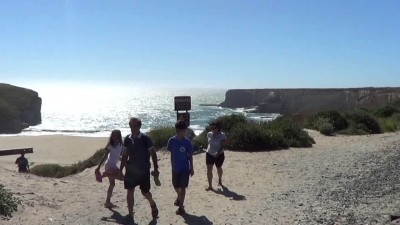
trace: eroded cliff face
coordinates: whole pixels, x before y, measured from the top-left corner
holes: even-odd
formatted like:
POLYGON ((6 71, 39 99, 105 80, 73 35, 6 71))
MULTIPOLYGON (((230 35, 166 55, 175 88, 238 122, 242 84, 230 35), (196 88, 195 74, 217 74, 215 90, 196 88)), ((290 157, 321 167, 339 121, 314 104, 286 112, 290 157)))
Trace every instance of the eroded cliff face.
POLYGON ((29 126, 37 125, 41 123, 41 111, 42 99, 38 95, 38 93, 32 90, 11 85, 7 84, 0 83, 0 133, 19 133, 25 128, 29 126))
POLYGON ((334 89, 241 89, 227 90, 225 100, 221 105, 223 107, 233 108, 252 107, 257 107, 258 112, 287 114, 302 113, 313 113, 324 110, 332 110, 345 111, 363 108, 373 108, 380 107, 386 104, 400 99, 400 87, 396 88, 356 88, 334 89))

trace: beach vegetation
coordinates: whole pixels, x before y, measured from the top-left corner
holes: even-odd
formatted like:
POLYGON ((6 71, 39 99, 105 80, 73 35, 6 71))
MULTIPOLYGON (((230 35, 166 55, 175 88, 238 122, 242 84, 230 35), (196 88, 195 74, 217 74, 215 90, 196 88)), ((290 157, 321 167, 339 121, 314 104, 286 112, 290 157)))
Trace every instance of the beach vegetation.
POLYGON ((400 113, 396 113, 387 118, 379 118, 379 121, 380 125, 384 132, 394 132, 400 129, 400 113))
POLYGON ((332 135, 333 135, 334 131, 334 127, 327 118, 324 118, 322 117, 318 119, 316 125, 318 131, 322 134, 327 136, 332 135))
MULTIPOLYGON (((258 121, 248 120, 242 115, 231 114, 219 117, 215 120, 221 122, 222 131, 227 135, 228 139, 227 148, 234 151, 266 151, 271 150, 286 149, 290 147, 311 147, 315 142, 301 126, 287 117, 280 117, 272 121, 258 121)), ((207 134, 211 129, 207 126, 203 132, 195 138, 195 143, 201 148, 207 148, 207 134)))
MULTIPOLYGON (((337 111, 333 110, 327 110, 329 111, 324 111, 318 112, 308 118, 306 123, 305 126, 307 128, 320 131, 322 134, 321 130, 326 130, 321 128, 323 128, 323 127, 327 128, 330 126, 326 124, 329 123, 333 128, 333 132, 339 131, 348 128, 349 125, 347 120, 344 117, 344 116, 337 111)), ((333 133, 328 132, 329 136, 333 133)))
POLYGON ((7 217, 11 217, 13 212, 17 211, 18 207, 21 203, 20 199, 14 197, 12 192, 4 187, 4 185, 0 184, 0 215, 7 217))
POLYGON ((382 131, 378 121, 371 113, 364 111, 360 110, 356 110, 356 111, 349 113, 345 113, 345 117, 349 123, 351 128, 351 130, 358 130, 358 131, 353 134, 359 134, 359 130, 362 133, 365 133, 361 131, 365 131, 368 134, 375 134, 382 133, 382 131))
POLYGON ((87 159, 71 165, 61 166, 63 165, 53 164, 44 164, 36 165, 30 169, 31 173, 37 175, 37 176, 50 177, 59 178, 64 177, 75 174, 81 172, 86 169, 98 165, 98 164, 105 153, 107 151, 104 149, 99 149, 99 150, 95 152, 92 156, 87 159))
POLYGON ((169 127, 161 127, 150 130, 149 135, 151 138, 153 142, 155 149, 159 149, 163 147, 167 146, 168 141, 172 136, 176 135, 176 131, 175 127, 171 126, 169 127))
POLYGON ((382 118, 386 118, 390 117, 394 114, 399 112, 399 110, 395 107, 391 105, 386 105, 386 106, 379 108, 374 111, 374 115, 377 117, 382 118))

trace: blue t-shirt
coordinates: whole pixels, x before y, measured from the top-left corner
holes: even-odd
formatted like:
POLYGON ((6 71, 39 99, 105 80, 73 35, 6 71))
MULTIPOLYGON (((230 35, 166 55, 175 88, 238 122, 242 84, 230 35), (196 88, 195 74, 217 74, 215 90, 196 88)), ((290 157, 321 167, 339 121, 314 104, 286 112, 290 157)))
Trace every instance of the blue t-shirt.
POLYGON ((191 167, 190 163, 189 158, 193 153, 193 149, 192 144, 190 140, 186 138, 182 139, 178 139, 176 135, 169 139, 167 147, 167 150, 171 152, 172 167, 172 171, 175 172, 182 172, 189 171, 191 167))

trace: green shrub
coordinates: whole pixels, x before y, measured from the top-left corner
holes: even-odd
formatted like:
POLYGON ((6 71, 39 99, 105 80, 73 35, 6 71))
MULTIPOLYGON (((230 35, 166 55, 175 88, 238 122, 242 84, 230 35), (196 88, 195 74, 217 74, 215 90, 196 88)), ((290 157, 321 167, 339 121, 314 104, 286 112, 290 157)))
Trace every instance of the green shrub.
POLYGON ((394 119, 390 118, 389 118, 385 120, 383 120, 382 125, 384 131, 387 132, 393 132, 397 131, 397 130, 399 126, 399 122, 394 119))
POLYGON ((160 127, 162 128, 157 128, 153 129, 149 132, 149 136, 150 136, 156 149, 159 149, 163 147, 167 146, 168 141, 172 136, 176 135, 176 131, 175 127, 160 127))
POLYGON ((17 211, 18 205, 22 203, 21 202, 18 198, 14 197, 12 193, 1 184, 0 185, 0 215, 6 216, 7 217, 11 217, 13 212, 16 211, 17 211))
POLYGON ((369 134, 374 134, 381 133, 381 129, 378 122, 375 118, 375 117, 368 113, 369 112, 361 111, 356 111, 346 115, 347 119, 349 120, 352 127, 353 128, 349 130, 362 130, 368 133, 369 134))
POLYGON ((360 135, 382 133, 379 123, 376 118, 369 113, 365 111, 363 111, 359 110, 354 112, 348 113, 345 116, 348 121, 349 121, 350 125, 348 129, 343 130, 338 133, 344 134, 351 135, 360 135))
MULTIPOLYGON (((298 124, 285 117, 280 117, 270 122, 261 122, 249 121, 242 115, 231 114, 233 115, 228 115, 217 118, 216 121, 221 122, 222 129, 226 134, 228 138, 227 148, 236 151, 255 151, 270 150, 285 149, 289 147, 311 147, 315 142, 298 124)), ((207 148, 207 134, 211 129, 207 126, 203 132, 195 138, 195 143, 201 148, 207 148)))
POLYGON ((253 122, 249 122, 245 124, 240 124, 232 128, 229 139, 228 145, 227 147, 232 150, 241 151, 254 151, 265 150, 280 149, 289 147, 288 143, 284 139, 283 135, 279 134, 279 132, 273 132, 264 128, 261 124, 253 122))
POLYGON ((350 135, 365 135, 370 134, 370 132, 364 124, 350 124, 350 126, 346 129, 338 132, 341 134, 350 135))
POLYGON ((306 124, 306 127, 310 129, 319 130, 320 124, 322 121, 330 123, 333 127, 333 130, 336 131, 343 130, 347 128, 348 127, 348 123, 346 119, 338 112, 333 110, 328 110, 330 111, 322 111, 315 114, 309 118, 306 124))
POLYGON ((400 111, 393 106, 389 105, 386 106, 385 106, 376 110, 375 109, 374 115, 378 117, 385 118, 391 117, 394 113, 398 113, 400 111))
POLYGON ((321 134, 326 135, 332 135, 334 133, 334 129, 333 125, 326 121, 321 121, 318 126, 318 130, 321 134))
POLYGON ((287 117, 283 116, 282 116, 270 122, 264 124, 267 128, 268 129, 274 130, 280 132, 288 143, 290 147, 311 147, 315 142, 312 137, 309 136, 307 132, 302 129, 304 128, 287 117))
POLYGON ((379 122, 380 124, 380 125, 384 131, 385 132, 393 132, 397 131, 400 127, 400 113, 396 113, 391 116, 392 117, 384 118, 380 118, 379 122))
MULTIPOLYGON (((247 120, 245 116, 241 114, 232 114, 230 115, 225 115, 217 118, 216 121, 220 122, 221 124, 221 128, 224 132, 229 133, 233 128, 239 124, 247 123, 247 120)), ((209 130, 208 128, 205 129, 209 130)))
POLYGON ((200 149, 206 149, 208 145, 207 134, 209 131, 207 127, 203 132, 195 137, 194 140, 195 146, 196 144, 199 148, 200 149))
POLYGON ((81 172, 86 169, 94 166, 99 165, 98 164, 105 153, 107 151, 104 149, 100 149, 94 153, 94 155, 83 161, 78 161, 80 162, 70 165, 66 166, 62 166, 57 164, 45 164, 37 165, 31 168, 30 172, 38 176, 49 177, 59 178, 75 174, 81 172))
MULTIPOLYGON (((221 129, 228 137, 229 139, 229 134, 233 128, 239 124, 244 124, 248 122, 245 116, 240 114, 229 114, 231 115, 226 115, 216 118, 215 121, 219 122, 221 125, 221 129)), ((204 149, 208 147, 207 133, 211 131, 210 127, 206 126, 205 130, 200 134, 195 137, 194 140, 195 144, 201 149, 204 149)), ((211 120, 210 123, 212 122, 211 120)))

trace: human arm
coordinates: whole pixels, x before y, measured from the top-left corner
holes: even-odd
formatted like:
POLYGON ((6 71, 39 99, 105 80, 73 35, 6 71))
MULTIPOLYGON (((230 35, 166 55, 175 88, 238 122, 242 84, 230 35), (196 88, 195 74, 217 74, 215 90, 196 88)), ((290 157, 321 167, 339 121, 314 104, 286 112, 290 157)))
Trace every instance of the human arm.
POLYGON ((120 167, 119 176, 122 177, 123 175, 123 170, 127 163, 128 155, 128 149, 125 149, 123 152, 121 160, 120 167))
POLYGON ((193 176, 194 174, 194 168, 193 161, 193 157, 191 154, 189 157, 190 164, 191 166, 190 171, 190 175, 193 176))
POLYGON ((227 143, 227 138, 226 137, 222 139, 220 143, 220 147, 217 154, 218 155, 222 154, 227 143))
POLYGON ((104 154, 99 163, 96 169, 96 171, 99 171, 101 166, 104 162, 110 151, 108 147, 107 146, 106 150, 105 154, 104 154))
POLYGON ((156 152, 154 147, 153 147, 149 148, 149 149, 152 160, 154 169, 154 173, 157 175, 159 174, 158 165, 158 160, 156 152))
POLYGON ((193 145, 190 143, 188 146, 189 151, 188 152, 188 158, 190 165, 190 175, 192 176, 194 175, 194 171, 193 156, 194 148, 193 150, 193 145))

